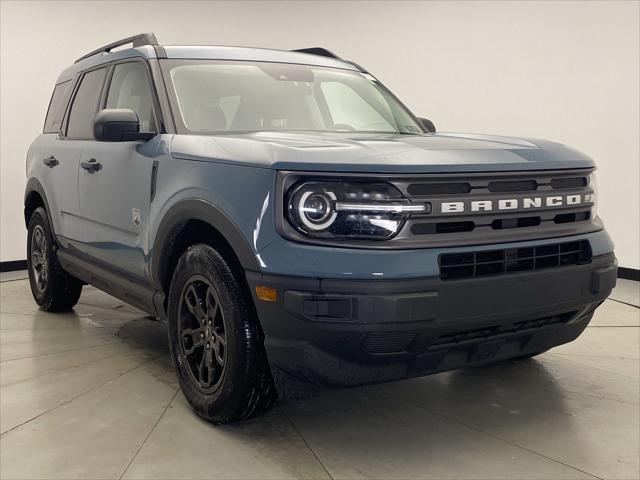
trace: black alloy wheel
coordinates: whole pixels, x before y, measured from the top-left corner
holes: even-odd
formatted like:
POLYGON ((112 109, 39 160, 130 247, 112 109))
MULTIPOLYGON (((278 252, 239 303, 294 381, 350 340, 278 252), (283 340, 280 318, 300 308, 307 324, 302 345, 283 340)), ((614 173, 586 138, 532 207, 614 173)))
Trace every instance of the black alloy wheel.
POLYGON ((78 303, 81 294, 83 283, 65 271, 60 264, 57 257, 57 244, 49 221, 48 212, 42 207, 37 207, 29 217, 27 244, 27 264, 31 291, 34 299, 42 310, 52 312, 69 310, 78 303))
POLYGON ((225 374, 227 341, 225 319, 217 294, 209 281, 200 275, 195 275, 183 288, 179 313, 179 334, 182 353, 188 364, 189 371, 194 381, 200 388, 203 393, 211 393, 219 387, 225 374))
POLYGON ((34 279, 34 282, 39 292, 44 292, 47 286, 48 276, 47 247, 47 241, 43 229, 41 225, 35 225, 31 238, 31 272, 34 279))
POLYGON ((220 424, 247 419, 266 411, 273 405, 277 396, 264 346, 264 335, 242 270, 235 259, 224 256, 214 247, 204 244, 194 244, 182 253, 176 264, 168 294, 167 316, 170 351, 182 392, 196 414, 209 421, 220 424))

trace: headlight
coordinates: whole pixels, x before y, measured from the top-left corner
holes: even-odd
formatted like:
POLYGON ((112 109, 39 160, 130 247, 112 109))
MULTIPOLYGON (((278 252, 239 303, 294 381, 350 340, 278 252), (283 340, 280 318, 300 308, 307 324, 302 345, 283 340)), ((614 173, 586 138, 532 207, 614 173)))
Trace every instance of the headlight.
POLYGON ((384 240, 393 237, 400 229, 405 220, 413 213, 425 212, 427 206, 412 204, 393 186, 384 182, 330 181, 311 181, 295 184, 287 193, 285 203, 287 211, 287 217, 292 226, 305 235, 313 238, 338 239, 357 239, 384 240))
POLYGON ((591 200, 593 204, 591 211, 591 217, 594 221, 597 216, 597 202, 598 198, 597 179, 595 173, 591 173, 589 177, 589 185, 593 192, 591 195, 591 200))

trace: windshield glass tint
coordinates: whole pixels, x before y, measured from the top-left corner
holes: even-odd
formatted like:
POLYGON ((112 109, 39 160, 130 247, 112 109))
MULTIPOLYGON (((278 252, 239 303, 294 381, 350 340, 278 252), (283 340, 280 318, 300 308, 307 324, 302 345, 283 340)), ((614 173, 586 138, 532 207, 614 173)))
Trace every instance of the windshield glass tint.
POLYGON ((421 133, 420 129, 409 113, 371 76, 353 71, 304 65, 252 62, 248 63, 200 61, 168 61, 168 76, 185 129, 195 132, 230 132, 288 130, 347 132, 421 133))

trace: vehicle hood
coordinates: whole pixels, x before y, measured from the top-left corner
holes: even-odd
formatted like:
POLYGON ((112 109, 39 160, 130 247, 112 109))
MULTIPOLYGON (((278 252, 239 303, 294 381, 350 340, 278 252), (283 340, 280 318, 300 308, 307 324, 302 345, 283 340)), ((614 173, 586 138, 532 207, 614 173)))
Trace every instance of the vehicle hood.
POLYGON ((444 133, 413 135, 395 134, 301 133, 281 132, 259 132, 244 134, 222 135, 175 135, 171 145, 171 155, 177 158, 247 165, 280 170, 307 171, 385 173, 419 173, 542 170, 594 167, 594 161, 587 156, 561 144, 543 140, 515 138, 476 134, 444 133))

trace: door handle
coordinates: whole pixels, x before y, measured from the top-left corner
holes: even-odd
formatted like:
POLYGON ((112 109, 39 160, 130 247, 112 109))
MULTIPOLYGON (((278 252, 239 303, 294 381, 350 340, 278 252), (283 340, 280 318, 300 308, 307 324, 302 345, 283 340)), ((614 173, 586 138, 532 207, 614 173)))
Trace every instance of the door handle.
POLYGON ((43 158, 43 163, 51 168, 52 168, 59 164, 59 162, 53 155, 49 157, 44 159, 43 158))
POLYGON ((102 169, 102 164, 98 162, 93 158, 86 162, 85 161, 81 162, 80 166, 91 174, 92 174, 102 169))

